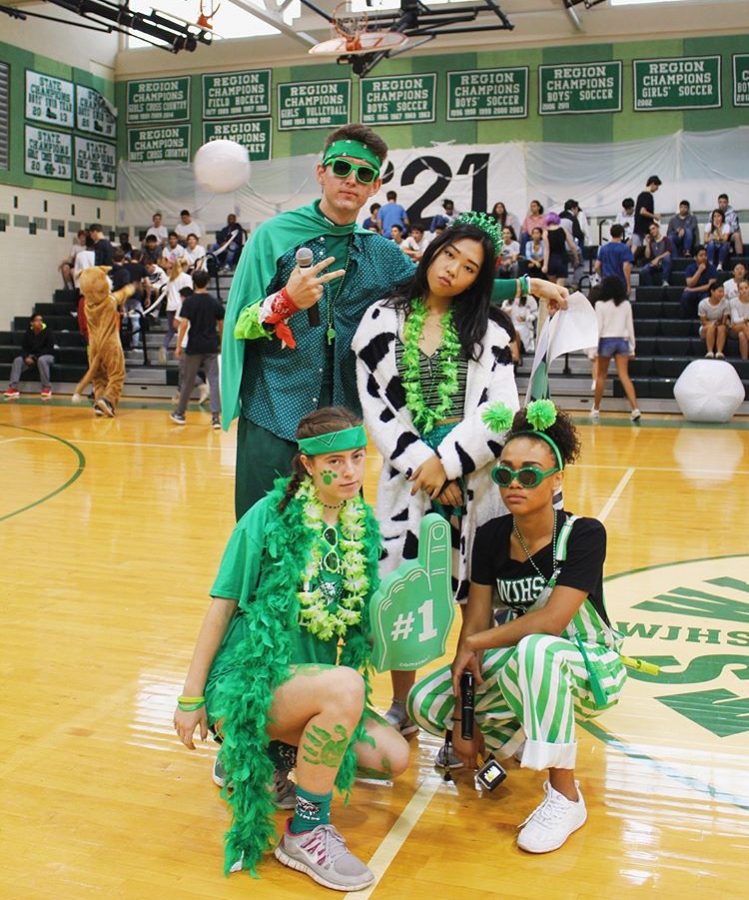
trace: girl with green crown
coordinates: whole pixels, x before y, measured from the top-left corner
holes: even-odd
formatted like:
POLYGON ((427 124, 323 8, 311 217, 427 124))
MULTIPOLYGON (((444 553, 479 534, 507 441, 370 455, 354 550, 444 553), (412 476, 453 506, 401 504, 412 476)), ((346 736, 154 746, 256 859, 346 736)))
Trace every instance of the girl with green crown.
POLYGON ((342 835, 329 823, 333 784, 347 795, 357 772, 371 778, 389 779, 406 770, 409 746, 400 734, 368 710, 370 644, 368 603, 378 583, 380 536, 372 511, 361 498, 367 438, 360 421, 343 407, 319 409, 305 417, 297 428, 298 449, 290 479, 279 479, 273 489, 240 519, 226 547, 174 719, 175 731, 191 750, 196 728, 204 740, 210 727, 222 742, 219 758, 225 773, 224 795, 232 806, 233 823, 226 837, 226 872, 247 868, 252 872, 275 836, 273 793, 278 770, 296 765, 296 809, 274 851, 280 862, 335 890, 356 891, 373 884, 374 874, 347 847, 342 835), (296 759, 285 765, 276 758, 280 748, 297 749, 296 759))
MULTIPOLYGON (((417 557, 419 526, 424 515, 434 509, 449 519, 453 533, 453 589, 457 602, 466 602, 472 541, 477 528, 504 509, 491 483, 490 466, 500 452, 504 428, 498 428, 493 411, 499 402, 517 410, 519 406, 510 346, 514 331, 506 315, 492 303, 496 258, 502 239, 494 221, 482 213, 465 213, 427 246, 413 279, 401 293, 375 304, 366 311, 352 344, 356 354, 359 395, 368 430, 384 459, 377 497, 377 511, 386 555, 380 567, 381 575, 394 570, 403 560, 417 557)), ((393 704, 385 717, 405 735, 417 730, 406 714, 405 702, 416 675, 412 672, 393 672, 393 704)), ((544 284, 527 278, 505 283, 516 294, 545 290, 544 284)), ((461 765, 444 747, 438 756, 437 764, 461 765)))
POLYGON ((454 662, 426 676, 412 689, 408 703, 411 716, 422 728, 439 735, 451 728, 454 750, 466 765, 475 768, 479 756, 490 750, 502 757, 516 756, 524 768, 549 770, 542 802, 523 823, 517 840, 520 849, 538 854, 558 849, 587 819, 586 807, 574 772, 576 759, 575 720, 593 718, 617 703, 626 676, 619 650, 619 636, 612 630, 603 597, 603 566, 606 549, 606 532, 599 520, 575 516, 553 506, 554 493, 561 490, 564 468, 578 456, 579 442, 572 422, 548 400, 536 400, 514 416, 508 408, 503 415, 507 426, 512 423, 492 476, 507 512, 482 525, 474 539, 470 590, 454 662), (476 684, 473 734, 465 740, 461 720, 461 679, 464 672, 472 673, 476 684), (511 619, 495 625, 494 602, 513 613, 511 619))

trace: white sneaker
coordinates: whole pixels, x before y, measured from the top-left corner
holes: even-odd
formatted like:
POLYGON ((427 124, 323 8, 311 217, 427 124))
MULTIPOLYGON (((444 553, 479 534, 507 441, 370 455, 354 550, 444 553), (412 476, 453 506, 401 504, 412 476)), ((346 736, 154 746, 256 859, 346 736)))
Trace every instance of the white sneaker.
POLYGON ((404 704, 399 702, 393 702, 390 708, 384 715, 385 720, 405 737, 418 731, 418 727, 409 717, 404 704))
POLYGON ((725 359, 725 356, 723 352, 719 351, 715 353, 715 358, 718 359, 725 359))
POLYGON ((210 389, 208 383, 201 383, 198 389, 198 397, 197 402, 199 406, 207 402, 210 398, 210 389))
POLYGON ((522 824, 518 839, 518 846, 525 851, 533 853, 546 853, 557 849, 563 845, 569 836, 581 827, 586 822, 587 812, 584 801, 577 782, 578 798, 576 802, 571 801, 551 787, 548 781, 544 783, 545 799, 522 824))
POLYGON ((630 417, 632 422, 638 422, 641 418, 641 414, 640 409, 636 408, 631 412, 630 417))
POLYGON ((600 417, 600 410, 594 407, 590 411, 590 418, 594 421, 599 421, 600 417))
POLYGON ((712 351, 708 351, 705 355, 705 358, 709 359, 713 359, 714 358, 714 354, 712 351))

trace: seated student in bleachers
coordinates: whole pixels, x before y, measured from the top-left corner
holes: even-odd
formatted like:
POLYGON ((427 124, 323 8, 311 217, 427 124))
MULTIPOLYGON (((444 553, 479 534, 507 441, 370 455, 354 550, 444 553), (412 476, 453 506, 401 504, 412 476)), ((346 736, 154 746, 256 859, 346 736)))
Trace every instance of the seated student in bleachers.
MULTIPOLYGON (((147 278, 150 283, 150 293, 148 306, 154 305, 153 304, 161 294, 165 294, 169 281, 169 276, 159 265, 149 260, 144 262, 147 278)), ((158 306, 150 313, 154 318, 158 318, 159 310, 158 306)))
POLYGON ((503 242, 498 253, 497 266, 497 276, 500 278, 515 278, 518 276, 519 266, 520 246, 516 238, 514 229, 510 226, 505 226, 502 230, 502 234, 503 242))
POLYGON ((236 214, 228 214, 227 223, 216 235, 216 242, 211 245, 209 250, 214 256, 219 267, 229 271, 235 267, 247 236, 245 229, 238 223, 236 214))
POLYGON ((365 230, 369 230, 378 233, 382 233, 382 229, 379 214, 382 205, 378 203, 372 203, 369 208, 369 216, 364 221, 362 226, 365 230))
POLYGON ((5 400, 15 400, 20 396, 18 384, 24 371, 36 367, 41 384, 41 399, 46 401, 52 397, 50 374, 50 368, 54 361, 55 348, 53 335, 45 323, 41 314, 36 314, 31 317, 30 324, 22 339, 21 354, 14 358, 12 365, 9 386, 3 395, 5 400))
POLYGON ((733 269, 732 278, 723 283, 726 298, 729 302, 737 297, 739 292, 739 286, 742 281, 746 279, 747 275, 746 269, 743 263, 737 262, 733 269))
POLYGON ((202 237, 203 231, 200 225, 192 219, 191 214, 188 209, 183 209, 180 214, 181 221, 174 229, 178 236, 179 242, 184 246, 186 243, 188 235, 192 233, 196 235, 199 240, 202 237))
POLYGON ((730 336, 738 340, 741 359, 745 360, 749 359, 749 282, 745 280, 739 282, 737 296, 729 300, 729 308, 730 318, 728 332, 730 336))
POLYGON ((119 248, 123 251, 126 262, 131 258, 133 247, 129 240, 129 236, 127 232, 121 232, 119 236, 119 248))
POLYGON ((147 239, 151 236, 156 237, 156 246, 160 248, 166 245, 168 237, 168 230, 166 226, 162 224, 162 216, 160 212, 153 213, 152 222, 152 226, 147 230, 145 238, 147 244, 147 239))
POLYGON ((86 231, 82 229, 78 231, 76 240, 73 244, 70 253, 60 264, 58 268, 62 276, 65 289, 70 290, 75 290, 74 275, 75 260, 78 254, 86 250, 86 231))
POLYGON ((431 241, 432 237, 431 233, 426 232, 421 224, 414 224, 411 227, 410 235, 402 242, 402 248, 407 255, 417 262, 421 259, 424 251, 431 241))
POLYGON ((519 361, 524 353, 532 353, 535 349, 536 329, 535 325, 538 317, 538 303, 532 295, 522 295, 510 301, 504 301, 501 308, 510 318, 515 330, 515 341, 517 349, 517 358, 513 353, 513 359, 519 361))
POLYGON ((542 277, 542 272, 545 249, 543 238, 543 227, 533 227, 530 239, 526 241, 524 249, 524 270, 523 274, 527 274, 531 277, 542 277))
POLYGON ((667 235, 671 242, 674 255, 685 257, 690 257, 695 246, 698 242, 699 227, 695 216, 691 214, 689 201, 683 199, 679 205, 679 212, 670 219, 667 230, 667 235))
POLYGON ((130 276, 130 282, 136 286, 136 293, 126 301, 125 308, 131 323, 132 333, 132 349, 139 349, 141 345, 141 318, 145 307, 150 306, 151 282, 143 262, 143 252, 136 248, 132 252, 130 261, 124 264, 130 276))
POLYGON ((630 246, 633 232, 635 212, 635 202, 633 198, 629 197, 622 200, 622 210, 616 216, 615 224, 621 225, 624 230, 623 242, 630 246))
POLYGON ((671 243, 668 237, 661 235, 659 223, 653 221, 648 228, 648 232, 644 240, 644 253, 645 261, 640 271, 640 282, 644 285, 660 285, 664 283, 668 284, 672 266, 671 243))
POLYGON ((738 214, 734 208, 729 204, 729 198, 727 194, 723 193, 718 196, 718 209, 723 213, 726 224, 729 226, 730 240, 736 255, 742 255, 744 251, 742 238, 738 214))
POLYGON ((205 247, 199 244, 197 235, 191 233, 187 238, 187 242, 185 250, 185 256, 189 265, 189 271, 191 272, 204 267, 205 263, 206 251, 205 247))
POLYGON ((185 249, 179 242, 179 237, 175 231, 169 232, 167 245, 163 248, 160 263, 161 267, 166 271, 170 273, 176 261, 184 259, 186 255, 185 249))
POLYGON ((594 402, 590 416, 596 421, 600 415, 600 407, 611 358, 614 357, 618 375, 631 409, 631 420, 636 423, 641 417, 633 384, 629 375, 629 360, 634 357, 636 344, 631 304, 620 280, 615 277, 606 277, 598 288, 599 299, 595 304, 595 309, 599 332, 599 337, 594 402))
POLYGON ((144 265, 148 262, 152 262, 157 264, 161 261, 163 253, 163 249, 154 234, 148 234, 144 242, 143 255, 143 261, 144 265))
POLYGON ((600 247, 597 254, 597 258, 594 263, 594 270, 603 279, 613 277, 618 278, 624 287, 628 297, 631 289, 631 272, 634 259, 630 248, 625 242, 625 230, 623 224, 616 223, 611 226, 609 231, 611 240, 600 247))
POLYGON ((403 246, 404 236, 404 232, 400 225, 396 224, 393 224, 390 229, 389 237, 395 244, 401 247, 403 246))
POLYGON ((544 208, 538 200, 531 200, 529 206, 529 210, 522 224, 519 240, 521 246, 531 238, 533 230, 537 228, 542 230, 544 225, 544 208))
POLYGON ((699 336, 705 340, 707 349, 705 357, 710 358, 724 359, 724 351, 727 335, 727 324, 730 316, 729 305, 725 298, 723 286, 716 282, 711 285, 708 296, 700 301, 698 308, 698 316, 701 323, 699 336))
POLYGON ((708 262, 706 249, 701 246, 696 249, 695 260, 685 269, 686 286, 681 296, 680 302, 682 318, 686 319, 693 318, 697 313, 699 302, 708 295, 711 285, 718 280, 718 273, 715 267, 708 262))
POLYGON ((121 248, 117 247, 113 252, 112 265, 108 275, 112 285, 112 291, 116 291, 130 283, 131 278, 129 270, 125 266, 125 255, 121 248))
POLYGON ((95 265, 100 266, 104 265, 111 266, 114 248, 110 241, 104 237, 102 226, 99 224, 92 224, 89 230, 93 243, 93 247, 95 258, 95 265))
POLYGON ((730 235, 731 237, 730 227, 726 221, 723 213, 720 209, 716 209, 712 212, 710 221, 705 230, 705 244, 709 262, 716 266, 718 271, 722 271, 730 256, 731 248, 730 235))

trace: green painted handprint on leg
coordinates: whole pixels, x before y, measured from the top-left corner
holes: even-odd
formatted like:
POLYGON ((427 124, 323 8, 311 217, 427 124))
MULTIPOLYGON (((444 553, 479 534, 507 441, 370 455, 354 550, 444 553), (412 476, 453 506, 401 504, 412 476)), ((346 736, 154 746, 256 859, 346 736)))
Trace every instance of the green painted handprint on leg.
POLYGON ((327 731, 317 726, 313 726, 305 732, 303 739, 309 743, 302 743, 303 760, 312 765, 321 765, 332 768, 338 769, 345 753, 350 740, 350 736, 342 725, 336 725, 333 730, 339 737, 338 741, 327 731))

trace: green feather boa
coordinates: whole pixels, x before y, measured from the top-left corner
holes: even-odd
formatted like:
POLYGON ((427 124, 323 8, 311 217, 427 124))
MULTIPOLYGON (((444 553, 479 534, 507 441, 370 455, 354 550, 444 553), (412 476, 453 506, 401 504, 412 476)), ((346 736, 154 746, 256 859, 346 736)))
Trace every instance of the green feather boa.
MULTIPOLYGON (((299 603, 296 593, 299 588, 299 576, 306 566, 314 535, 304 524, 303 504, 294 496, 283 512, 277 513, 288 479, 278 479, 271 494, 260 579, 254 599, 243 612, 247 619, 244 639, 238 643, 233 653, 231 671, 222 679, 221 696, 214 720, 222 722, 223 742, 219 757, 226 772, 226 786, 221 794, 232 806, 233 822, 225 837, 225 875, 237 860, 257 878, 256 865, 278 838, 274 821, 275 808, 270 793, 274 770, 269 756, 267 728, 273 692, 290 677, 290 632, 298 630, 299 603)), ((370 666, 369 609, 367 601, 363 609, 360 623, 348 630, 339 660, 340 664, 360 671, 365 681, 365 709, 370 697, 369 670, 370 666)), ((377 588, 380 539, 378 524, 370 508, 365 504, 365 526, 364 549, 371 596, 377 588)), ((348 801, 356 770, 355 744, 360 741, 374 744, 365 731, 363 716, 354 732, 334 783, 348 801)))

